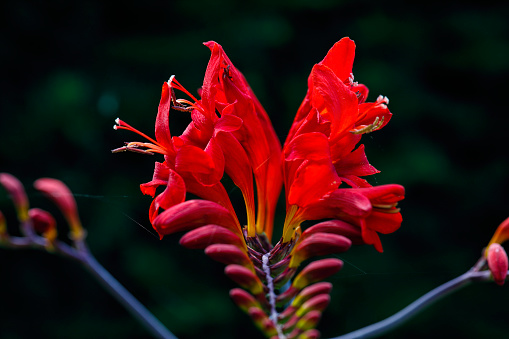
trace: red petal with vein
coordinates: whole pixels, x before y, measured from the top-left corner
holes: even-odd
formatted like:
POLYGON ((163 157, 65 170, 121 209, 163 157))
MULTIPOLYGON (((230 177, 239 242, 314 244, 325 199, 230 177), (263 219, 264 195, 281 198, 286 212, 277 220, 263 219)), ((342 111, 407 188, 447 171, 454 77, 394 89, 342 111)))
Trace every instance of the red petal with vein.
POLYGON ((313 132, 299 135, 290 141, 288 145, 285 145, 285 160, 289 161, 305 159, 313 161, 325 159, 330 159, 329 144, 328 139, 323 133, 313 132))
POLYGON ((371 203, 363 194, 352 189, 337 189, 328 196, 306 207, 306 208, 302 213, 305 220, 314 220, 332 218, 341 218, 348 216, 355 218, 363 218, 368 216, 372 208, 371 203))
POLYGON ((224 114, 226 109, 231 106, 229 106, 223 110, 223 114, 221 118, 218 120, 214 126, 216 133, 220 131, 221 132, 233 132, 237 130, 241 127, 243 123, 242 119, 236 116, 229 114, 224 114))
POLYGON ((140 189, 143 194, 152 196, 152 199, 155 195, 157 187, 163 185, 167 185, 167 182, 169 174, 169 169, 166 164, 167 163, 162 163, 156 162, 152 181, 145 183, 140 185, 140 189))
POLYGON ((209 141, 204 151, 213 162, 213 166, 208 173, 201 174, 195 172, 194 174, 200 183, 206 186, 211 186, 218 183, 221 179, 223 177, 225 164, 225 160, 223 155, 223 151, 214 136, 209 141))
POLYGON ((173 144, 171 138, 170 130, 169 125, 169 112, 171 105, 170 90, 167 82, 165 82, 162 87, 161 97, 158 109, 158 113, 156 118, 155 131, 156 140, 166 149, 169 151, 174 151, 173 144))
POLYGON ((222 226, 241 236, 243 235, 238 224, 227 209, 214 202, 203 200, 189 200, 174 206, 166 210, 157 216, 153 222, 153 226, 159 234, 161 238, 166 235, 182 231, 186 231, 209 224, 213 224, 222 226))
POLYGON ((291 184, 288 194, 288 203, 291 205, 296 205, 303 207, 315 202, 319 199, 333 191, 336 190, 340 183, 340 180, 329 159, 325 159, 321 161, 304 161, 296 171, 295 178, 291 184))
POLYGON ((175 169, 179 172, 183 171, 186 172, 207 174, 211 173, 214 168, 214 163, 212 158, 205 151, 198 147, 190 145, 183 145, 179 150, 176 157, 175 162, 175 169))
POLYGON ((186 187, 184 181, 180 175, 176 172, 170 169, 167 181, 167 185, 165 190, 155 198, 150 208, 150 219, 152 222, 157 215, 160 208, 167 209, 184 201, 186 196, 186 187))
POLYGON ((358 101, 356 95, 335 75, 331 69, 326 66, 318 64, 314 66, 311 73, 312 81, 312 100, 313 106, 317 108, 319 112, 331 121, 331 139, 340 134, 349 132, 352 128, 358 117, 358 101))
POLYGON ((345 81, 351 76, 352 70, 355 54, 355 49, 356 47, 354 41, 346 37, 338 41, 334 45, 328 52, 324 59, 320 63, 330 68, 341 81, 345 81))
POLYGON ((341 160, 334 164, 335 168, 339 176, 348 175, 361 176, 365 176, 375 174, 381 172, 371 165, 370 165, 365 154, 364 145, 360 145, 357 149, 341 159, 341 160))
POLYGON ((329 220, 314 225, 306 229, 301 235, 301 241, 305 240, 308 237, 316 233, 328 233, 340 235, 344 236, 350 239, 353 244, 362 244, 363 242, 361 234, 361 228, 341 220, 329 220))
POLYGON ((246 252, 238 248, 237 246, 228 244, 215 244, 208 246, 205 250, 205 254, 213 259, 226 265, 237 264, 248 268, 253 266, 246 252))
POLYGON ((187 248, 194 249, 203 249, 210 245, 219 243, 222 244, 229 244, 234 245, 241 249, 246 248, 239 236, 233 232, 223 227, 215 225, 206 225, 188 232, 180 239, 179 244, 187 248))
POLYGON ((396 184, 389 184, 385 185, 381 185, 368 188, 363 188, 356 190, 356 191, 361 193, 369 199, 374 205, 379 204, 384 205, 389 204, 393 204, 403 199, 404 199, 405 190, 403 186, 396 184))
POLYGON ((390 120, 393 114, 389 110, 385 104, 381 104, 376 102, 372 103, 364 103, 359 105, 359 117, 362 117, 357 121, 356 125, 369 125, 373 123, 376 117, 380 119, 384 119, 382 124, 379 129, 383 128, 390 120))
POLYGON ((302 261, 315 256, 325 255, 347 251, 351 245, 351 241, 347 238, 343 236, 329 233, 314 233, 299 243, 293 251, 292 259, 289 266, 290 268, 298 267, 302 261))

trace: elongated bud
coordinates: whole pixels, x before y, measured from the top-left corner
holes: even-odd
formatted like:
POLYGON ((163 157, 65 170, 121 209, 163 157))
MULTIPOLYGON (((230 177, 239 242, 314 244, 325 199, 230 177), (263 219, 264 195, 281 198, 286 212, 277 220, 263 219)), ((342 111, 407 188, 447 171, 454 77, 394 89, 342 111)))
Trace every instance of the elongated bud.
POLYGON ((258 328, 268 337, 278 336, 277 330, 274 324, 268 317, 260 308, 253 307, 248 310, 248 313, 251 317, 258 328))
POLYGON ((251 267, 253 266, 247 254, 236 246, 228 244, 214 244, 209 246, 205 250, 205 254, 215 260, 227 265, 233 264, 237 264, 246 267, 251 267))
POLYGON ((499 243, 494 243, 489 246, 487 253, 487 260, 489 268, 492 274, 494 280, 496 284, 500 285, 500 286, 504 284, 507 275, 508 269, 508 258, 506 253, 504 249, 499 243))
POLYGON ((308 313, 304 316, 297 322, 296 326, 298 329, 303 331, 311 329, 315 327, 318 323, 321 317, 321 312, 317 310, 313 310, 308 313))
POLYGON ((319 233, 328 233, 340 235, 344 236, 350 239, 353 244, 363 244, 362 236, 360 227, 353 225, 341 220, 329 220, 314 225, 308 228, 302 233, 301 237, 301 241, 314 234, 319 233))
POLYGON ((225 267, 225 274, 231 279, 239 285, 244 288, 250 291, 254 295, 258 295, 263 293, 263 285, 258 277, 249 269, 243 266, 233 264, 225 267))
POLYGON ((237 306, 242 310, 247 313, 248 313, 249 309, 255 307, 253 308, 258 308, 262 309, 260 304, 251 294, 244 290, 239 288, 235 288, 231 290, 230 291, 230 296, 237 306))
POLYGON ((32 223, 33 227, 35 231, 42 234, 48 240, 50 244, 56 239, 57 235, 56 222, 52 215, 48 212, 44 210, 37 208, 33 208, 28 211, 29 217, 32 223))
POLYGON ((0 210, 0 241, 8 237, 6 221, 4 216, 2 212, 0 210))
POLYGON ((35 188, 43 193, 57 205, 66 219, 71 230, 71 234, 70 235, 73 240, 82 240, 85 236, 85 232, 82 227, 79 217, 75 199, 72 193, 66 185, 60 180, 49 178, 42 178, 35 181, 34 186, 35 188))
POLYGON ((18 221, 23 222, 28 219, 28 213, 29 203, 23 186, 21 182, 17 178, 10 174, 6 173, 0 173, 0 183, 6 190, 10 196, 13 202, 17 212, 18 221))
POLYGON ((239 237, 231 231, 223 227, 215 225, 207 225, 188 232, 181 238, 179 243, 186 248, 197 249, 203 249, 210 245, 219 243, 222 244, 231 244, 236 246, 241 249, 245 249, 245 246, 239 237))
POLYGON ((328 295, 332 289, 332 284, 328 282, 319 282, 321 283, 316 283, 305 288, 299 293, 297 297, 292 301, 291 306, 295 307, 299 307, 305 302, 315 296, 322 294, 328 295))
POLYGON ((294 251, 292 259, 289 266, 290 268, 298 267, 302 261, 314 256, 325 255, 347 251, 351 245, 351 241, 347 238, 343 236, 329 233, 316 233, 309 236, 298 244, 294 251))
POLYGON ((320 333, 318 330, 314 329, 310 329, 299 335, 301 336, 297 337, 300 339, 316 339, 320 338, 320 333))
POLYGON ((311 284, 322 280, 338 272, 342 268, 343 264, 341 260, 333 258, 324 259, 313 262, 306 266, 296 277, 293 282, 292 286, 300 290, 301 289, 311 284))
POLYGON ((298 317, 301 317, 307 313, 311 311, 317 311, 321 312, 327 307, 330 302, 330 296, 327 294, 320 294, 311 298, 302 304, 300 308, 297 311, 295 315, 298 317))

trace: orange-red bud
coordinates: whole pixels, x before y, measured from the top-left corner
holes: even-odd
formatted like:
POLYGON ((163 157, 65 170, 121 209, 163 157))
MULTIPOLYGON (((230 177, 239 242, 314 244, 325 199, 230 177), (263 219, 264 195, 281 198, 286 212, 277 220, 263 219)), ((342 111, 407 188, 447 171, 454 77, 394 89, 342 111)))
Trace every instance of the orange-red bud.
POLYGON ((32 223, 32 225, 35 231, 42 234, 51 243, 56 239, 57 235, 56 222, 52 215, 48 212, 38 208, 33 208, 28 211, 29 217, 32 223))
POLYGON ((255 307, 253 308, 258 308, 262 309, 260 304, 251 294, 244 290, 239 288, 235 288, 231 290, 230 291, 230 296, 237 306, 242 310, 247 313, 248 313, 249 309, 255 307))
POLYGON ((248 310, 248 314, 250 315, 254 322, 264 334, 268 337, 278 336, 277 330, 274 324, 268 317, 261 309, 256 307, 253 307, 248 310))
POLYGON ((318 330, 314 329, 310 329, 301 334, 298 338, 299 339, 317 339, 320 337, 320 333, 318 330))
POLYGON ((332 289, 332 284, 328 282, 321 282, 309 286, 303 289, 295 299, 293 300, 291 305, 294 307, 299 307, 305 302, 317 295, 324 294, 328 295, 332 289))
POLYGON ((263 293, 263 285, 258 277, 249 269, 243 266, 233 264, 225 267, 225 274, 231 279, 242 287, 250 291, 253 295, 257 295, 263 293))
POLYGON ((292 285, 293 286, 298 289, 301 289, 311 284, 322 280, 338 272, 342 267, 343 263, 340 259, 330 258, 328 259, 324 259, 313 262, 306 266, 296 277, 292 285))
POLYGON ((241 239, 233 232, 223 227, 216 225, 207 225, 190 231, 185 234, 180 240, 180 244, 186 248, 197 249, 203 249, 212 244, 220 243, 223 244, 232 244, 244 250, 245 246, 241 239))
POLYGON ((315 327, 318 323, 321 317, 321 312, 317 310, 313 310, 308 313, 304 316, 297 322, 296 326, 299 330, 303 330, 303 331, 311 329, 315 327))
POLYGON ((81 225, 75 200, 73 195, 69 188, 60 180, 49 178, 42 178, 35 181, 34 186, 35 188, 43 193, 57 205, 66 219, 71 229, 71 236, 73 240, 79 240, 84 239, 85 233, 81 225))
POLYGON ((294 268, 299 266, 301 262, 311 257, 347 251, 351 245, 351 240, 343 236, 330 233, 315 233, 310 235, 298 244, 294 251, 289 267, 294 268))
POLYGON ((494 281, 499 285, 503 285, 505 281, 507 275, 508 269, 508 258, 506 253, 504 249, 501 245, 497 243, 492 243, 489 247, 487 251, 487 258, 488 265, 493 277, 494 281))
POLYGON ((326 294, 320 294, 311 298, 302 304, 300 308, 297 310, 296 315, 297 317, 301 317, 311 311, 317 311, 321 312, 327 307, 330 302, 330 295, 326 294))
POLYGON ((499 225, 494 234, 488 245, 488 248, 492 243, 497 243, 501 244, 508 240, 509 238, 509 218, 507 218, 499 225))
POLYGON ((237 264, 246 267, 252 268, 252 263, 249 258, 247 254, 236 246, 228 244, 214 244, 209 246, 205 250, 205 254, 213 259, 222 263, 226 265, 233 264, 237 264))
POLYGON ((13 202, 17 212, 18 219, 21 223, 28 219, 28 213, 29 203, 23 186, 21 182, 17 178, 10 174, 6 173, 0 173, 0 183, 6 190, 10 196, 13 202))

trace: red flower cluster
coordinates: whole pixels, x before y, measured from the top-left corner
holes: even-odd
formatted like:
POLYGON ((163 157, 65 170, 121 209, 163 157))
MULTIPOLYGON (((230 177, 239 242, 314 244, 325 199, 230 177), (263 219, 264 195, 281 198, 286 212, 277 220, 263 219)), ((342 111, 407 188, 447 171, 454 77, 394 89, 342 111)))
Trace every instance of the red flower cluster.
POLYGON ((243 76, 233 65, 220 46, 214 42, 204 43, 212 52, 198 100, 172 76, 163 86, 156 122, 154 140, 119 119, 115 128, 131 130, 146 138, 149 142, 131 142, 113 152, 128 150, 145 153, 159 153, 164 155, 164 163, 156 162, 153 179, 141 186, 142 193, 153 196, 149 216, 154 228, 162 236, 181 231, 189 231, 181 238, 181 244, 191 248, 204 248, 207 255, 227 265, 225 273, 252 294, 235 288, 231 294, 236 303, 249 314, 267 336, 314 337, 318 335, 314 329, 322 310, 328 305, 330 286, 318 282, 341 269, 342 262, 337 259, 325 259, 313 262, 294 277, 301 262, 311 257, 345 251, 354 243, 372 244, 381 253, 382 247, 378 233, 387 234, 398 229, 402 220, 397 204, 404 196, 404 188, 398 185, 371 186, 363 177, 379 172, 367 161, 363 145, 357 146, 363 134, 378 130, 387 124, 392 115, 387 108, 388 98, 380 96, 375 102, 366 103, 368 88, 353 81, 352 69, 355 47, 353 40, 345 38, 335 44, 322 61, 313 67, 308 80, 308 92, 298 111, 283 149, 267 115, 243 76), (243 227, 237 217, 229 197, 221 181, 225 174, 240 188, 244 198, 247 214, 247 224, 243 227), (282 239, 273 247, 271 243, 276 205, 283 183, 285 188, 286 216, 282 239), (189 112, 192 120, 181 136, 171 136, 169 127, 170 109, 189 112), (301 225, 304 220, 327 220, 301 231, 301 225), (190 99, 178 99, 174 90, 184 92, 190 99), (186 200, 186 193, 191 193, 202 199, 186 200), (296 296, 295 300, 280 314, 280 309, 296 296), (287 284, 293 277, 293 281, 289 288, 287 284))

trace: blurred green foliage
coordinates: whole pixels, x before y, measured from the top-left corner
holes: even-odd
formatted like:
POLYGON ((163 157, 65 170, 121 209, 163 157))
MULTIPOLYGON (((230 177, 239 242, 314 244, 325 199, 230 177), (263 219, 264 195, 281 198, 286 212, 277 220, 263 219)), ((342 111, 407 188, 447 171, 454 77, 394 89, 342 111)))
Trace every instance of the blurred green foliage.
MULTIPOLYGON (((400 183, 407 188, 407 198, 401 205, 405 222, 397 233, 382 238, 385 251, 382 255, 367 247, 357 247, 339 257, 345 261, 344 270, 329 280, 334 282, 332 301, 319 326, 324 338, 339 335, 389 316, 434 287, 466 271, 476 261, 497 225, 508 216, 509 163, 506 130, 509 120, 504 102, 509 74, 509 6, 497 1, 475 6, 451 2, 433 2, 409 7, 398 2, 310 0, 288 1, 246 1, 220 0, 119 2, 5 1, 0 5, 3 24, 0 45, 2 69, 0 103, 0 171, 12 173, 27 185, 32 204, 59 213, 30 187, 34 180, 45 175, 66 181, 76 195, 91 249, 101 263, 180 338, 260 338, 256 329, 229 299, 228 290, 235 285, 222 274, 223 267, 198 252, 179 248, 177 235, 158 241, 146 216, 151 198, 142 196, 137 185, 151 179, 155 157, 109 152, 135 136, 110 129, 116 116, 151 134, 162 83, 173 74, 190 90, 200 87, 209 55, 203 41, 214 40, 222 44, 234 64, 243 72, 269 114, 282 142, 305 92, 310 69, 340 37, 349 36, 357 42, 354 78, 370 87, 370 102, 380 94, 389 96, 393 119, 387 127, 364 138, 370 162, 383 172, 370 179, 373 184, 400 183)), ((148 333, 82 269, 73 262, 43 252, 0 250, 0 338, 145 338, 148 333)), ((504 336, 509 330, 507 321, 508 288, 487 284, 468 288, 434 305, 387 338, 414 338, 451 335, 464 338, 504 336)), ((12 233, 16 233, 13 210, 4 192, 0 192, 0 209, 7 215, 12 233)), ((189 120, 185 114, 175 113, 171 133, 179 135, 189 120)), ((282 205, 277 220, 284 219, 282 205)))

